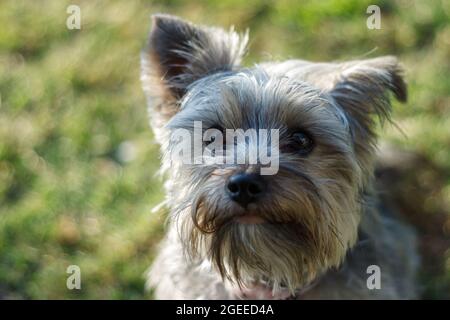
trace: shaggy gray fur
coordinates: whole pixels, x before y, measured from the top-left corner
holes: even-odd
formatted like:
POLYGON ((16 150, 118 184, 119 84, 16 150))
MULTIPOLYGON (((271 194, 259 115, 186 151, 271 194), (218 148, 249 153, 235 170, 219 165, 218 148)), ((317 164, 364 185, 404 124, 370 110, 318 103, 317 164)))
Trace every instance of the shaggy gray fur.
POLYGON ((159 299, 232 299, 240 286, 250 288, 256 283, 263 284, 275 293, 286 290, 295 298, 414 298, 417 294, 415 279, 417 264, 414 233, 378 202, 372 187, 376 144, 376 120, 389 120, 391 92, 400 101, 406 101, 406 87, 399 64, 393 56, 341 63, 316 63, 298 60, 264 63, 248 68, 241 67, 240 62, 246 46, 247 36, 214 28, 198 26, 169 15, 155 15, 148 45, 143 54, 142 82, 149 101, 149 112, 156 139, 161 145, 163 156, 162 170, 167 178, 168 233, 149 272, 148 284, 159 299), (280 130, 280 169, 276 175, 264 177, 269 194, 245 210, 228 198, 224 188, 229 177, 236 172, 256 172, 259 165, 189 165, 173 162, 171 157, 175 144, 170 138, 170 133, 179 128, 192 130, 194 121, 202 121, 204 126, 218 128, 275 128, 280 130), (307 156, 283 151, 283 147, 296 130, 306 131, 314 140, 314 149, 307 156), (381 269, 381 289, 368 290, 366 268, 377 264, 381 269), (260 224, 243 224, 236 222, 235 217, 246 214, 249 209, 267 222, 260 224))

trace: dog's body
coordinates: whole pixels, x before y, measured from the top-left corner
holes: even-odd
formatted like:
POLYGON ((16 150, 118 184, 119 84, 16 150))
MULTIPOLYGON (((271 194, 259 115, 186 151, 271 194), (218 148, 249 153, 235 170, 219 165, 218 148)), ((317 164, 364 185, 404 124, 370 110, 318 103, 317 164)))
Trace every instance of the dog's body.
POLYGON ((173 17, 155 16, 148 50, 144 53, 143 83, 149 98, 152 127, 164 153, 163 170, 168 174, 167 201, 170 212, 167 236, 149 273, 149 283, 158 299, 309 298, 414 298, 418 295, 415 280, 417 265, 414 233, 378 202, 372 187, 376 137, 373 117, 388 118, 390 107, 388 92, 393 92, 399 100, 406 101, 406 88, 395 58, 389 57, 343 63, 315 63, 297 60, 262 64, 250 69, 241 68, 239 62, 245 48, 246 38, 214 28, 198 27, 173 17), (193 121, 201 121, 211 128, 276 128, 280 133, 279 172, 272 176, 256 176, 261 164, 219 165, 188 165, 174 162, 172 157, 178 143, 171 139, 171 134, 179 128, 192 131, 193 121), (381 288, 371 288, 367 281, 373 270, 380 271, 381 288))

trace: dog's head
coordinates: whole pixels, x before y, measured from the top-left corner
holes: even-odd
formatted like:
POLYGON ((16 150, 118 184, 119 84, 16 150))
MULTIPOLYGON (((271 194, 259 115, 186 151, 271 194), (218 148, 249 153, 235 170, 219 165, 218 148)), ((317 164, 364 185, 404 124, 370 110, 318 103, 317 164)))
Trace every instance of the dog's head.
POLYGON ((239 283, 261 280, 269 281, 274 287, 283 285, 293 290, 306 284, 329 268, 338 266, 355 242, 365 195, 370 188, 376 139, 376 119, 388 119, 390 111, 389 91, 402 101, 406 100, 406 90, 396 58, 388 57, 343 63, 313 63, 297 61, 243 68, 240 64, 248 36, 213 28, 195 26, 172 16, 158 15, 154 17, 148 48, 143 53, 143 84, 149 99, 152 126, 164 152, 163 166, 170 175, 170 201, 172 216, 189 257, 210 260, 223 276, 239 283), (276 129, 278 139, 269 138, 271 147, 276 147, 277 174, 261 175, 261 162, 250 163, 247 156, 243 163, 206 163, 202 162, 182 163, 172 156, 180 151, 180 145, 189 149, 199 142, 201 150, 208 150, 208 143, 202 141, 210 128, 224 135, 215 136, 208 142, 222 142, 226 155, 239 153, 243 144, 250 149, 261 141, 258 130, 255 138, 229 139, 226 129, 276 129), (189 133, 199 141, 173 139, 173 133, 179 130, 189 133), (200 137, 195 131, 195 123, 201 123, 200 137))

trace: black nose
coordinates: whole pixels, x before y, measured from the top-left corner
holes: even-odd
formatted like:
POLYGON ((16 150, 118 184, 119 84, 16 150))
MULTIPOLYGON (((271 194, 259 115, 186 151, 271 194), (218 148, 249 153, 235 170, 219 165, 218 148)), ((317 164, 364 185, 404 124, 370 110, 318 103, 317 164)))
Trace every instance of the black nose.
POLYGON ((236 202, 245 207, 250 203, 255 201, 263 194, 265 190, 265 186, 261 176, 257 174, 252 174, 240 173, 235 175, 231 176, 227 184, 226 188, 232 200, 236 202))

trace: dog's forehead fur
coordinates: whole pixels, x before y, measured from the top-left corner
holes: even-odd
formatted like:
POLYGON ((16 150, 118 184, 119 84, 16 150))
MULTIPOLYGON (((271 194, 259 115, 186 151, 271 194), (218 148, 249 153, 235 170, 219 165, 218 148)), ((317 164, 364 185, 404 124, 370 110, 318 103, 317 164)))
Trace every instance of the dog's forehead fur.
POLYGON ((213 127, 219 127, 227 129, 279 129, 281 134, 298 130, 304 130, 334 138, 348 139, 349 130, 347 118, 341 108, 338 107, 331 96, 307 82, 285 76, 273 75, 268 73, 261 65, 236 71, 215 74, 196 81, 187 88, 187 92, 180 104, 180 110, 170 121, 167 126, 171 129, 180 128, 192 128, 194 121, 201 121, 206 128, 213 127))

